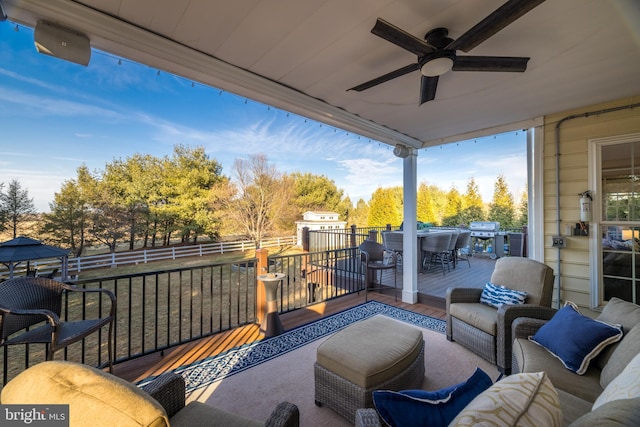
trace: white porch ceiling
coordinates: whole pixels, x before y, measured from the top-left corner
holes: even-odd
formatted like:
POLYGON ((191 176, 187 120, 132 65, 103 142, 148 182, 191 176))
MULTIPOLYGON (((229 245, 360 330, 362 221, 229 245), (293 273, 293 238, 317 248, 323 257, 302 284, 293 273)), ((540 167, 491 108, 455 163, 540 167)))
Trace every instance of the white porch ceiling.
POLYGON ((31 27, 41 18, 87 33, 94 48, 174 73, 390 144, 400 143, 420 148, 473 137, 490 132, 529 127, 541 116, 596 103, 640 94, 640 3, 636 0, 548 0, 471 51, 469 55, 525 56, 532 58, 525 73, 450 72, 440 77, 436 99, 419 106, 420 72, 416 71, 363 92, 347 91, 350 87, 416 61, 416 56, 370 33, 378 16, 419 37, 435 27, 446 27, 454 40, 505 2, 502 0, 95 0, 1 0, 10 19, 31 27))

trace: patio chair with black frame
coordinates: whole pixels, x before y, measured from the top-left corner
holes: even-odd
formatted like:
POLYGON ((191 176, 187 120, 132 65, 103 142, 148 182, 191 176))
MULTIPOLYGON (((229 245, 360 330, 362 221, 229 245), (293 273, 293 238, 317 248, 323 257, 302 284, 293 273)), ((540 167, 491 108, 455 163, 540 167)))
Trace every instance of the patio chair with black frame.
POLYGON ((41 343, 46 345, 46 360, 52 360, 55 352, 83 339, 93 333, 98 331, 104 326, 108 325, 108 366, 111 373, 113 364, 113 326, 116 310, 116 298, 112 291, 104 289, 83 289, 51 279, 39 277, 19 277, 0 282, 0 345, 5 346, 21 344, 41 343), (106 295, 110 302, 109 312, 105 316, 87 319, 65 321, 61 320, 62 311, 63 295, 70 292, 99 293, 106 295))
POLYGON ((359 246, 360 254, 360 259, 364 268, 365 278, 365 300, 368 300, 368 290, 374 290, 383 291, 391 288, 382 284, 382 273, 386 270, 393 270, 394 278, 394 283, 393 288, 395 300, 397 301, 397 254, 393 251, 388 250, 382 245, 372 240, 366 240, 359 246), (370 287, 371 283, 374 286, 370 287))

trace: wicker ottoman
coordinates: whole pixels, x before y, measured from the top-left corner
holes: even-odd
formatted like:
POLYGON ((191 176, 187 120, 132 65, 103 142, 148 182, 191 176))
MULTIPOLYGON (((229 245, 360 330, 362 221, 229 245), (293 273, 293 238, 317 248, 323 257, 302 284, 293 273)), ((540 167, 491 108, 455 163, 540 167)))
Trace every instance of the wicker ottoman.
POLYGON ((314 366, 315 386, 315 403, 319 406, 325 405, 346 418, 349 422, 354 423, 357 408, 373 407, 372 392, 379 389, 394 390, 417 388, 421 386, 424 376, 424 342, 422 332, 414 327, 380 316, 376 316, 351 325, 328 338, 317 350, 317 359, 314 366))

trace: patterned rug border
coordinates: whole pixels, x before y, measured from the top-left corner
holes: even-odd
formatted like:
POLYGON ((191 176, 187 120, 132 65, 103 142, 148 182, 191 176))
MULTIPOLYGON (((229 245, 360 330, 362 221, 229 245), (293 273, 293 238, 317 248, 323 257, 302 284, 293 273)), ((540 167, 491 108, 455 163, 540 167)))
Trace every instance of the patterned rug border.
MULTIPOLYGON (((301 347, 323 337, 334 333, 355 322, 380 314, 420 327, 445 334, 446 322, 440 319, 416 313, 375 301, 370 301, 305 325, 289 330, 278 336, 266 339, 232 349, 218 355, 175 369, 174 372, 183 376, 185 380, 187 393, 209 385, 214 382, 243 371, 301 347)), ((137 384, 141 386, 151 381, 156 377, 150 377, 137 384)))

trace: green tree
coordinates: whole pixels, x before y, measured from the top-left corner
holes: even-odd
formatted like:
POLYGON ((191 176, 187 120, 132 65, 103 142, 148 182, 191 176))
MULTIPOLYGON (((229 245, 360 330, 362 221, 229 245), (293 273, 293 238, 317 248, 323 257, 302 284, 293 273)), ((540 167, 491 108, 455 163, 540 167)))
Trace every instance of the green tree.
POLYGON ((174 206, 180 226, 180 232, 183 241, 188 241, 191 237, 195 243, 198 236, 205 233, 214 240, 218 235, 217 227, 213 220, 213 216, 210 210, 209 202, 211 189, 218 183, 222 181, 221 176, 222 166, 215 160, 209 158, 202 146, 193 148, 177 145, 174 149, 173 156, 165 172, 165 178, 171 189, 171 196, 168 202, 174 206))
POLYGON ((129 226, 129 249, 133 250, 137 234, 144 231, 143 226, 148 222, 144 220, 149 214, 149 204, 150 178, 146 171, 150 169, 150 165, 154 163, 154 157, 147 155, 136 154, 125 160, 115 160, 111 163, 107 164, 102 177, 102 184, 107 187, 113 201, 124 213, 129 226))
POLYGON ((502 174, 498 176, 494 185, 494 192, 492 202, 490 205, 489 218, 493 221, 500 222, 501 228, 510 228, 514 227, 515 209, 514 199, 508 188, 505 177, 502 174))
POLYGON ((33 199, 29 197, 28 190, 22 188, 20 183, 16 178, 9 182, 6 192, 0 192, 0 210, 13 234, 13 238, 17 237, 18 230, 21 224, 37 213, 33 203, 33 199))
POLYGON ((442 221, 442 226, 456 226, 460 225, 461 221, 462 201, 462 197, 457 189, 453 186, 448 192, 446 196, 446 204, 444 210, 442 221))
POLYGON ((346 197, 342 198, 337 206, 334 210, 339 214, 339 219, 346 221, 347 225, 350 225, 354 223, 354 218, 355 210, 353 204, 351 200, 348 196, 344 196, 346 197))
POLYGON ((335 182, 324 175, 319 175, 308 173, 294 173, 289 176, 293 179, 294 185, 293 184, 294 191, 293 195, 294 205, 298 208, 290 222, 288 229, 294 227, 294 221, 301 219, 303 213, 309 211, 332 211, 337 212, 342 220, 349 221, 349 217, 353 209, 353 205, 348 197, 343 197, 343 191, 336 186, 335 182))
POLYGON ((60 191, 54 194, 54 201, 49 205, 52 212, 43 214, 42 231, 48 236, 48 240, 57 245, 70 248, 76 257, 81 255, 85 244, 87 222, 88 224, 89 211, 85 197, 82 193, 81 189, 75 180, 68 180, 63 183, 60 191))
POLYGON ((402 222, 403 215, 402 194, 402 187, 381 188, 379 187, 374 192, 369 203, 369 214, 367 224, 370 227, 383 227, 389 224, 393 226, 399 226, 402 222))
POLYGON ((481 221, 485 219, 485 215, 484 204, 481 197, 478 186, 473 177, 471 177, 467 183, 467 189, 462 199, 462 208, 458 218, 459 222, 458 224, 468 226, 471 221, 481 221))
POLYGON ((430 223, 435 225, 439 225, 442 223, 443 209, 446 204, 446 194, 441 189, 434 185, 430 185, 424 182, 419 185, 417 195, 417 220, 426 223, 430 223))
POLYGON ((521 195, 519 207, 518 206, 519 213, 518 218, 518 222, 520 226, 524 226, 528 225, 528 194, 527 190, 524 190, 521 195))
POLYGON ((354 224, 358 227, 364 227, 368 224, 369 210, 369 205, 365 200, 361 198, 357 202, 350 219, 348 224, 350 225, 354 224))
POLYGON ((308 211, 319 210, 336 211, 343 197, 343 191, 337 188, 335 182, 324 175, 317 175, 309 173, 293 173, 292 176, 294 183, 294 200, 301 213, 308 211))

